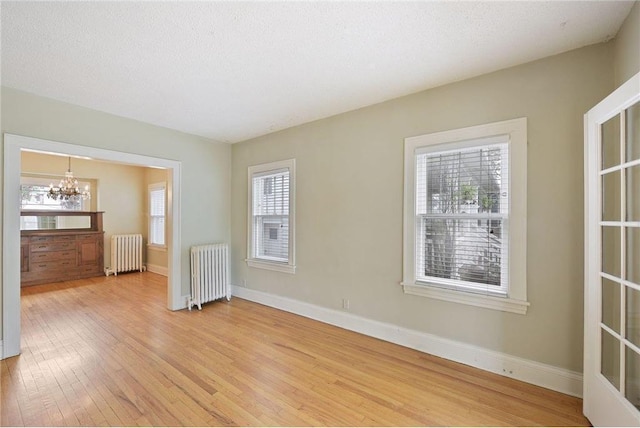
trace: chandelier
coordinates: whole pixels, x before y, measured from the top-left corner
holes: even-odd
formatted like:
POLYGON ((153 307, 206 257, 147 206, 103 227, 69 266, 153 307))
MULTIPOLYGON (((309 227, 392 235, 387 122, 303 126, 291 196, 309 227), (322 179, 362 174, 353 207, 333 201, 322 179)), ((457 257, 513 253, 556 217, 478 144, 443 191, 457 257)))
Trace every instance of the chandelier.
POLYGON ((74 178, 71 169, 71 157, 69 157, 69 166, 64 178, 59 183, 58 187, 54 187, 52 182, 50 185, 47 195, 50 198, 55 200, 72 201, 77 201, 90 199, 91 196, 87 185, 83 191, 79 190, 78 180, 74 178))

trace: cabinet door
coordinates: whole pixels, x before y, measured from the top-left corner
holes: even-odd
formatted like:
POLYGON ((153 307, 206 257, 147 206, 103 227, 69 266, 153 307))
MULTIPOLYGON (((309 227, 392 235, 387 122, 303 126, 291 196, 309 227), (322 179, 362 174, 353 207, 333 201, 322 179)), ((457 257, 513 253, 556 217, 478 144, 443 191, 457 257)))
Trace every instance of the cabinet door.
POLYGON ((98 241, 95 239, 87 240, 80 240, 77 242, 78 252, 78 265, 81 266, 94 265, 98 265, 101 254, 98 241))

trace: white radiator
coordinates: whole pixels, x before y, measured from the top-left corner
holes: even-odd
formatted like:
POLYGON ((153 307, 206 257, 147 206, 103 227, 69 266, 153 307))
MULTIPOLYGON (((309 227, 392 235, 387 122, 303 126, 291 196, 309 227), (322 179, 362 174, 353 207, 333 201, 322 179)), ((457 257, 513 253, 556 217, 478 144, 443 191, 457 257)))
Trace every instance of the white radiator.
POLYGON ((208 302, 218 299, 225 298, 229 301, 231 297, 231 292, 228 277, 228 244, 208 244, 210 245, 193 246, 190 251, 191 269, 191 298, 188 305, 190 311, 195 304, 200 310, 202 304, 208 302))
POLYGON ((141 272, 147 269, 142 262, 143 239, 141 234, 124 234, 120 235, 111 235, 111 267, 104 270, 108 277, 111 272, 117 276, 118 272, 125 272, 137 270, 141 272))

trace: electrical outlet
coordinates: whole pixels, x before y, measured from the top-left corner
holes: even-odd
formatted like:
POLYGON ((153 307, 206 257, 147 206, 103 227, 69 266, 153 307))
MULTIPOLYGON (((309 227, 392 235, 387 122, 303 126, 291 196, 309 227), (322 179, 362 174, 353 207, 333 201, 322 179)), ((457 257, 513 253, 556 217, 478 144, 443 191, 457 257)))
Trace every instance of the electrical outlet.
POLYGON ((346 310, 349 310, 350 308, 350 303, 349 299, 342 298, 342 308, 346 310))
POLYGON ((242 282, 242 286, 245 287, 247 286, 247 282, 246 279, 243 279, 242 282))

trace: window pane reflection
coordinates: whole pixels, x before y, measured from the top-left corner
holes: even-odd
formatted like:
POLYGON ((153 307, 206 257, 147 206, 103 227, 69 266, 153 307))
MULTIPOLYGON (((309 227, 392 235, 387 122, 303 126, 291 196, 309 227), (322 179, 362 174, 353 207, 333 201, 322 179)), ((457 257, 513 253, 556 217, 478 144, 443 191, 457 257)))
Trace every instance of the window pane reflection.
POLYGON ((602 330, 601 349, 601 372, 605 378, 606 378, 618 389, 620 389, 620 346, 619 341, 605 330, 602 330))
POLYGON ((621 312, 620 307, 620 301, 621 285, 617 283, 604 278, 602 278, 602 322, 616 332, 620 333, 620 316, 621 312))
POLYGON ((620 116, 615 116, 601 125, 602 148, 602 169, 606 169, 613 166, 620 164, 620 116))
POLYGON ((621 277, 621 258, 620 227, 604 226, 602 229, 602 271, 617 277, 621 277))

